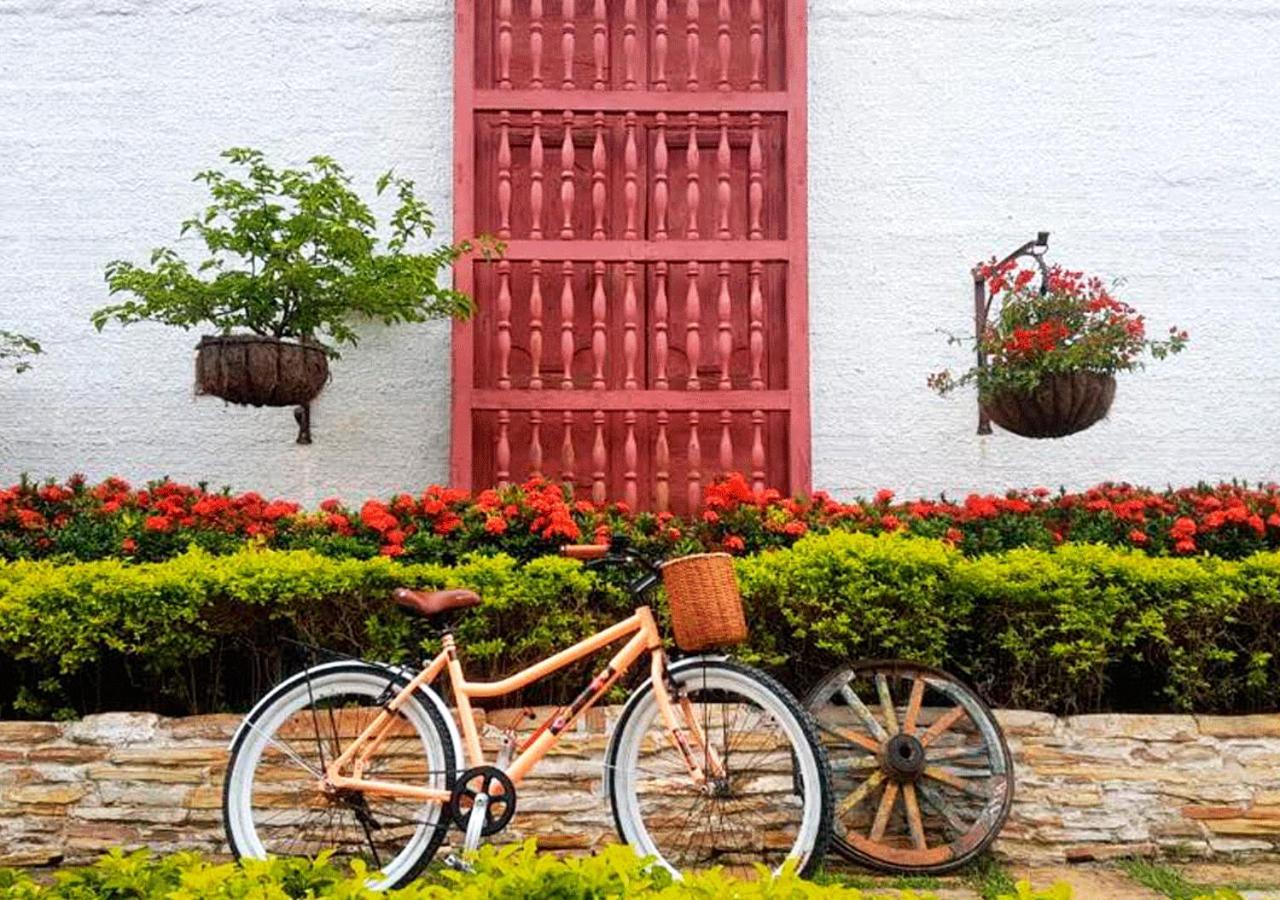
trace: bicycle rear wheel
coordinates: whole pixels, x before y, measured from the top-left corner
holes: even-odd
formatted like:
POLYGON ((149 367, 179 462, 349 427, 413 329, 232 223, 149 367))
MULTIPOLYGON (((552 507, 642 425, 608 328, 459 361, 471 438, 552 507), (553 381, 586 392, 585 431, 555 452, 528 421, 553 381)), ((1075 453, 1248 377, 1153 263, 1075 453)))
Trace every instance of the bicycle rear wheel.
POLYGON ((816 720, 831 761, 836 807, 833 848, 846 859, 875 869, 900 874, 941 874, 957 869, 983 852, 995 839, 1008 816, 1014 795, 1013 761, 1000 726, 986 704, 966 685, 942 671, 903 660, 859 662, 832 672, 806 698, 805 705, 816 720))
MULTIPOLYGON (((228 842, 235 857, 263 859, 269 856, 314 856, 323 851, 332 852, 337 863, 361 859, 372 874, 368 887, 379 890, 401 886, 416 877, 438 850, 450 823, 440 803, 351 791, 325 791, 320 787, 324 770, 382 710, 382 705, 403 687, 404 680, 379 667, 353 662, 323 666, 285 681, 249 717, 234 742, 224 782, 223 813, 228 842)), ((396 713, 388 735, 364 773, 365 778, 449 790, 455 778, 455 754, 451 736, 435 706, 412 697, 396 713)))
POLYGON ((695 739, 686 732, 702 767, 709 770, 712 753, 723 763, 724 777, 704 787, 697 786, 667 734, 651 681, 638 689, 618 722, 606 756, 606 780, 617 831, 640 855, 652 855, 676 875, 720 865, 738 874, 754 875, 756 862, 776 871, 788 860, 795 860, 802 875, 817 869, 826 850, 832 808, 827 761, 808 714, 783 687, 764 673, 721 659, 696 659, 672 667, 671 678, 687 697, 688 706, 676 705, 677 718, 707 735, 706 745, 699 754, 695 739))

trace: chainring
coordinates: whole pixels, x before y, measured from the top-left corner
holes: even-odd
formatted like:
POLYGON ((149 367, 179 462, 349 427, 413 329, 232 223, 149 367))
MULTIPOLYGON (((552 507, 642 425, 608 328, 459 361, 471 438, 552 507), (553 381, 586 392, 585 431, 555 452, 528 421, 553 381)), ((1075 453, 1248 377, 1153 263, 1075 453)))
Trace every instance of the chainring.
POLYGON ((482 836, 490 836, 499 832, 508 825, 515 812, 516 804, 516 789, 510 777, 500 769, 487 765, 467 769, 459 775, 452 790, 449 808, 452 821, 465 833, 468 827, 475 797, 482 791, 488 795, 488 804, 485 810, 485 821, 481 831, 482 836))

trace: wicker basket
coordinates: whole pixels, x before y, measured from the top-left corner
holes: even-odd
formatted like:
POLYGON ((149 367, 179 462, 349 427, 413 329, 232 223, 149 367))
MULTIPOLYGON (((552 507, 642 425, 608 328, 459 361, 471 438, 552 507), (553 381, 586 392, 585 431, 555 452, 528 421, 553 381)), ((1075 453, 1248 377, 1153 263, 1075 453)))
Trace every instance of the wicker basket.
POLYGON ((741 597, 738 589, 731 557, 723 552, 685 556, 665 563, 662 570, 676 642, 682 650, 692 652, 742 643, 748 635, 741 597))

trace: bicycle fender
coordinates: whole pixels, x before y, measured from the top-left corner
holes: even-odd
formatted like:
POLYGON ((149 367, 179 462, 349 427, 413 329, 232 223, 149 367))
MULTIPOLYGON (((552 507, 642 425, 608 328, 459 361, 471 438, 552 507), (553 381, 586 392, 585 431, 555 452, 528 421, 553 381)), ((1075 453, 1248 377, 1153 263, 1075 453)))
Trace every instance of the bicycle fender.
MULTIPOLYGON (((684 668, 702 664, 708 661, 723 661, 731 658, 726 654, 701 654, 696 656, 684 657, 674 662, 668 661, 668 672, 676 672, 684 668)), ((619 733, 615 727, 602 760, 602 778, 599 790, 599 797, 607 797, 609 773, 609 760, 612 756, 612 746, 619 733)), ((643 695, 646 689, 650 687, 652 680, 651 675, 630 694, 621 712, 615 721, 620 722, 626 719, 630 711, 643 695)))
MULTIPOLYGON (((228 746, 229 751, 234 748, 251 720, 263 709, 276 700, 281 693, 290 690, 299 683, 336 667, 351 665, 352 660, 339 660, 312 667, 287 678, 267 692, 241 721, 228 746)), ((420 700, 425 700, 436 707, 449 732, 455 752, 456 771, 462 772, 466 767, 462 737, 453 713, 433 687, 426 685, 418 688, 417 695, 420 700)), ((374 662, 360 661, 365 665, 383 670, 406 685, 418 673, 406 667, 374 662)))

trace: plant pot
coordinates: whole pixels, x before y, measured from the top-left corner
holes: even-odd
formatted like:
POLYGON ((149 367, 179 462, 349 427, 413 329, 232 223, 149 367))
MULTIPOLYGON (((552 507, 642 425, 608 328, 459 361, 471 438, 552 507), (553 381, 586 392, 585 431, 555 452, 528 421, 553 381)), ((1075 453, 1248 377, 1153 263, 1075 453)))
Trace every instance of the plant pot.
POLYGON ((1116 383, 1112 375, 1081 371, 1047 375, 1031 393, 1001 392, 983 399, 982 407, 992 422, 1006 430, 1028 438, 1058 438, 1088 429, 1107 415, 1114 399, 1116 383))
POLYGON ((327 358, 319 346, 254 335, 204 336, 197 347, 196 376, 196 393, 213 395, 233 403, 257 406, 293 406, 307 403, 321 391, 329 376, 327 358))

